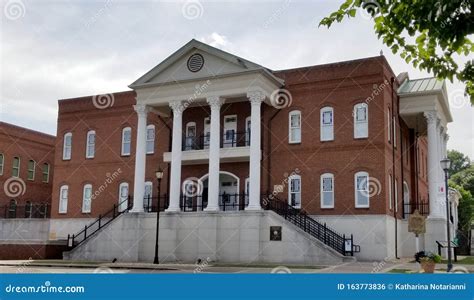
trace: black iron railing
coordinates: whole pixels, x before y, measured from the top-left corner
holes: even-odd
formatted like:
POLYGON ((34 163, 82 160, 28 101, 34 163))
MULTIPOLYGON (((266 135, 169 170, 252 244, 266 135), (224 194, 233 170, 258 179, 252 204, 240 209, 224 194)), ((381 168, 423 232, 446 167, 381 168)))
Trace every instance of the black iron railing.
POLYGON ((287 204, 287 202, 274 197, 272 200, 266 198, 262 201, 265 209, 271 210, 275 212, 314 237, 343 255, 348 255, 353 256, 355 252, 360 252, 360 246, 353 244, 353 235, 346 237, 345 234, 340 234, 326 225, 326 223, 321 223, 308 215, 303 210, 295 208, 287 204))
POLYGON ((6 205, 0 207, 0 219, 28 218, 50 218, 50 210, 51 206, 48 204, 43 204, 34 204, 18 205, 14 204, 6 205))
MULTIPOLYGON (((250 132, 228 132, 221 137, 220 142, 220 148, 235 147, 242 147, 250 145, 250 132)), ((195 150, 200 150, 209 148, 210 142, 210 135, 201 135, 199 136, 187 136, 183 137, 182 151, 195 150)))
POLYGON ((85 225, 83 229, 76 234, 68 235, 67 240, 67 246, 71 249, 77 246, 82 243, 119 216, 124 213, 128 212, 133 206, 132 196, 118 204, 114 204, 112 209, 102 214, 100 214, 98 218, 91 223, 87 225, 85 225))
MULTIPOLYGON (((219 195, 218 204, 220 211, 233 211, 244 210, 248 203, 248 195, 244 193, 240 194, 228 194, 224 193, 219 195)), ((181 211, 185 212, 198 211, 203 211, 208 205, 208 196, 196 195, 198 196, 190 196, 182 195, 180 201, 180 205, 181 211)))
POLYGON ((156 212, 157 210, 158 204, 159 203, 160 211, 164 211, 168 208, 169 204, 169 199, 168 195, 165 195, 160 197, 159 202, 158 202, 158 197, 153 197, 145 196, 144 199, 144 211, 147 212, 156 212))
POLYGON ((427 202, 415 202, 413 203, 404 203, 403 205, 404 209, 403 212, 404 218, 406 218, 411 214, 412 214, 417 210, 421 215, 425 216, 429 215, 429 203, 427 202))

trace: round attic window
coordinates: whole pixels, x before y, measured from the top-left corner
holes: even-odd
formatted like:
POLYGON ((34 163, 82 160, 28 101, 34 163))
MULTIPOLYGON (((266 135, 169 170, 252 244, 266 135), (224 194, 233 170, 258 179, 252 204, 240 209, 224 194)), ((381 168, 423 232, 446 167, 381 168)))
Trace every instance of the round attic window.
POLYGON ((204 64, 204 59, 202 55, 200 54, 194 54, 190 56, 187 62, 187 66, 189 71, 193 72, 197 72, 201 70, 204 64))

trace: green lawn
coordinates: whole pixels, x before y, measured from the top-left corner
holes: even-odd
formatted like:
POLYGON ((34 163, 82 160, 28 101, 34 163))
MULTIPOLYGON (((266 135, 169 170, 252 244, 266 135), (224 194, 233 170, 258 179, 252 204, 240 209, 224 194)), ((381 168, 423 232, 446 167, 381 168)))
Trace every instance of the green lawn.
POLYGON ((396 269, 397 268, 390 270, 388 273, 404 274, 408 273, 412 273, 412 271, 408 269, 396 269))
MULTIPOLYGON (((461 264, 474 265, 474 256, 469 256, 462 259, 458 259, 457 263, 456 261, 455 263, 453 259, 453 264, 461 264)), ((440 263, 446 264, 447 262, 447 260, 442 260, 442 262, 440 263)))

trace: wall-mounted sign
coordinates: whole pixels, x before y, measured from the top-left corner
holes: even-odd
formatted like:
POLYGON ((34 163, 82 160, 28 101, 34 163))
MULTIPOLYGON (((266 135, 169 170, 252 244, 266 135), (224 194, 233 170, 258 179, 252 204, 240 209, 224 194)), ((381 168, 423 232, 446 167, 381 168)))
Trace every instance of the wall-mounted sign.
POLYGON ((281 241, 282 239, 282 227, 280 226, 270 226, 270 241, 281 241))
POLYGON ((426 232, 426 219, 424 216, 420 215, 418 210, 415 210, 415 212, 409 216, 408 223, 408 232, 411 232, 417 234, 421 234, 426 232))

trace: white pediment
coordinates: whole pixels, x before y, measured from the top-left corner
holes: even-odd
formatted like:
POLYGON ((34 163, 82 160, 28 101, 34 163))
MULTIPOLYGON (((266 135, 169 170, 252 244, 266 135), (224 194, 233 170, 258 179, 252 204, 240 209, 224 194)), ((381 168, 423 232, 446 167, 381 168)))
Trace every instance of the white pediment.
POLYGON ((129 86, 135 89, 139 87, 197 80, 206 79, 236 74, 265 69, 259 65, 226 52, 195 40, 192 40, 170 56, 129 86), (197 58, 197 60, 190 63, 190 57, 197 58))

